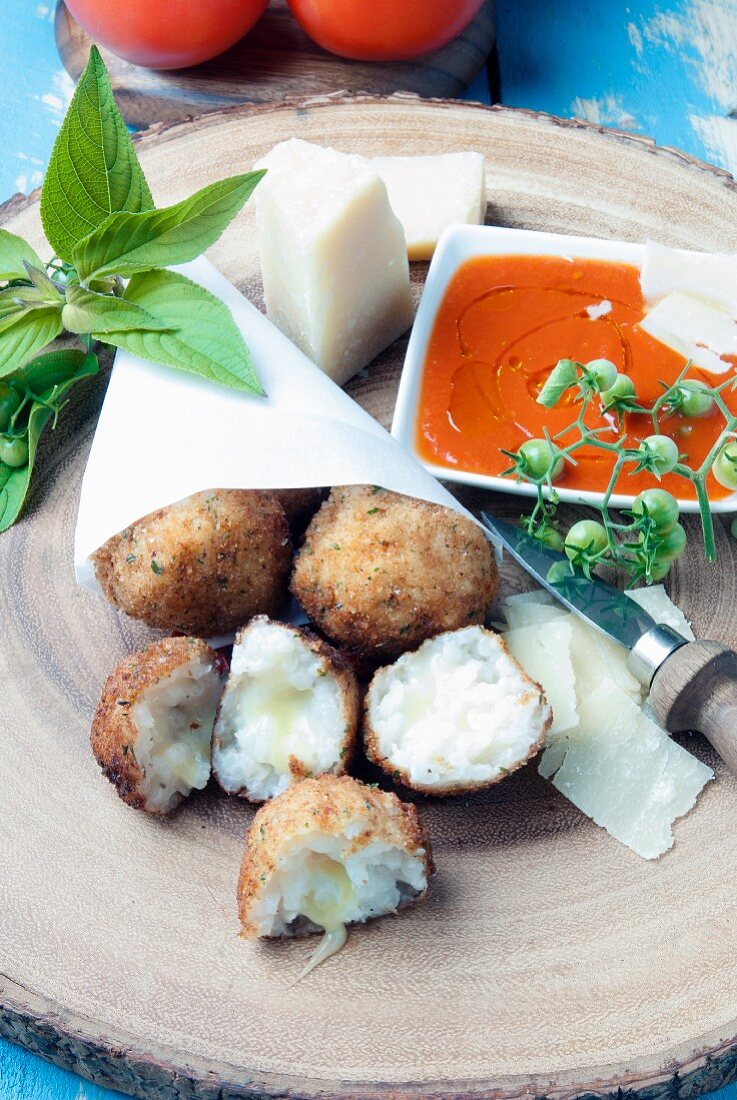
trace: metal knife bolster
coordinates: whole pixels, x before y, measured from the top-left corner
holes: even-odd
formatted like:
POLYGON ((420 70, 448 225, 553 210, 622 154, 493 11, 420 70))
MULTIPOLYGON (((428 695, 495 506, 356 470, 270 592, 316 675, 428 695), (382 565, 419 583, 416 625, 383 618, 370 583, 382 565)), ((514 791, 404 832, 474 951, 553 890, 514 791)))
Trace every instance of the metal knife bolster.
POLYGON ((642 635, 630 650, 627 659, 629 669, 645 687, 649 688, 658 669, 671 654, 682 646, 688 644, 688 640, 670 626, 663 624, 657 624, 642 635))

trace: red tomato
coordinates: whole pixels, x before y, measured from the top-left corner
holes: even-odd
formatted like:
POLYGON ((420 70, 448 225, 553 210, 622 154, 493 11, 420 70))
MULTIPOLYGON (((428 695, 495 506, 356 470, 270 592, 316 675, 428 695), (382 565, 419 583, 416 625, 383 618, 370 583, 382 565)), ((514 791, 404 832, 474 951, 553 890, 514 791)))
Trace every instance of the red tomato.
POLYGON ((480 10, 483 0, 288 0, 291 9, 307 34, 322 47, 341 56, 361 60, 397 60, 408 59, 444 46, 462 32, 480 10))
POLYGON ((253 27, 265 10, 268 0, 124 0, 114 3, 109 0, 67 0, 68 9, 95 42, 130 62, 154 69, 173 69, 194 65, 218 55, 233 45, 253 27))

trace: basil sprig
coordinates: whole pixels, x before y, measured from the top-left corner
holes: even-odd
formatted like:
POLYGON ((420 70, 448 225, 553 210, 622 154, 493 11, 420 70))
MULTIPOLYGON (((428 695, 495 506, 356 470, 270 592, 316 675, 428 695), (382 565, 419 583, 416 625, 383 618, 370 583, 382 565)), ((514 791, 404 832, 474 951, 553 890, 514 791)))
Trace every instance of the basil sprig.
POLYGON ((251 172, 214 182, 177 204, 157 210, 127 128, 118 110, 105 66, 94 46, 55 143, 41 194, 41 217, 46 237, 57 255, 46 265, 23 239, 0 228, 0 532, 15 522, 26 496, 39 437, 45 425, 56 418, 71 386, 98 371, 98 362, 92 350, 94 341, 126 349, 153 362, 188 372, 239 391, 263 394, 246 344, 226 305, 207 290, 169 268, 192 260, 213 244, 246 202, 264 173, 251 172), (78 338, 83 350, 42 351, 65 332, 78 338))

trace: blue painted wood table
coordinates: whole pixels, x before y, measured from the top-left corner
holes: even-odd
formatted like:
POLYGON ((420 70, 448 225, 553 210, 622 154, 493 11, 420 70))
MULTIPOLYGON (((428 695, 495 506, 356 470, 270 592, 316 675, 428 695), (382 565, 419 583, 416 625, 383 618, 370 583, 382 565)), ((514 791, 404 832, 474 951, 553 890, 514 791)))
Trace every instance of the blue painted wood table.
MULTIPOLYGON (((737 172, 737 2, 731 0, 522 0, 497 0, 497 30, 500 94, 504 103, 582 119, 651 136, 660 144, 672 145, 732 171, 737 172)), ((0 58, 0 202, 16 191, 28 192, 41 183, 51 147, 74 86, 59 60, 54 41, 52 0, 3 0, 0 58)), ((0 1039, 0 1100, 112 1100, 114 1095, 0 1039)), ((489 93, 485 77, 480 77, 467 96, 488 101, 489 93)), ((712 1095, 724 1100, 737 1100, 737 1085, 712 1095)))

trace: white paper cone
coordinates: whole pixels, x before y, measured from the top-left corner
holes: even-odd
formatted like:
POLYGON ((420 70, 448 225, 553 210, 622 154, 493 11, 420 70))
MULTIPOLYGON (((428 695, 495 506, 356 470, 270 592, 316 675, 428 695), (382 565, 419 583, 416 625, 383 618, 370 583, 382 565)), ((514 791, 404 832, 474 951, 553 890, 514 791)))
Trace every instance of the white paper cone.
POLYGON ((323 373, 231 285, 208 261, 201 259, 180 269, 227 303, 252 353, 256 371, 268 396, 263 398, 236 392, 179 371, 146 362, 118 350, 83 480, 75 538, 75 570, 78 583, 94 591, 99 590, 89 558, 107 539, 149 513, 199 491, 217 488, 279 488, 371 484, 453 508, 466 516, 471 514, 365 411, 323 373))

